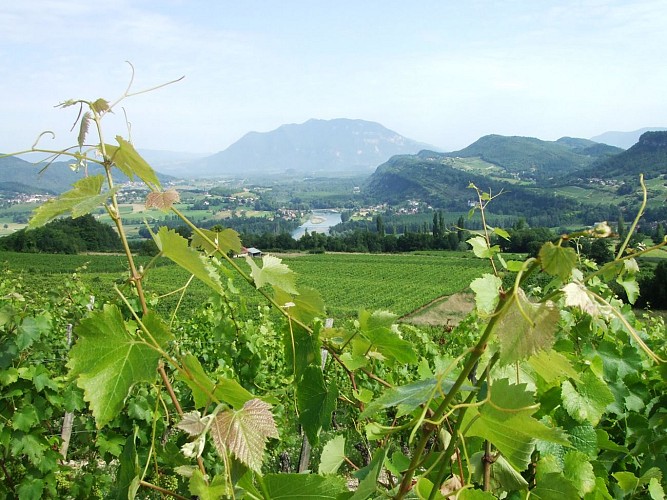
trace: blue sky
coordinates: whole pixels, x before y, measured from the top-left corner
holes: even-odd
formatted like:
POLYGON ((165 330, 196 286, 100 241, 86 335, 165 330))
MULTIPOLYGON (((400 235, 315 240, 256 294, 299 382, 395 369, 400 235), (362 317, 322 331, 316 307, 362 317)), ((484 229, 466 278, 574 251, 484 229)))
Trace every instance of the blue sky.
MULTIPOLYGON (((138 148, 213 153, 224 149, 249 131, 269 131, 285 123, 300 123, 312 118, 358 118, 377 122, 405 136, 449 150, 460 149, 485 134, 526 135, 552 141, 562 136, 591 137, 609 130, 628 131, 650 126, 667 126, 667 6, 663 0, 521 0, 405 0, 267 1, 251 0, 115 0, 21 0, 0 6, 0 114, 0 152, 29 148, 40 131, 53 130, 58 138, 42 143, 49 147, 63 147, 76 142, 76 134, 68 132, 77 111, 57 109, 53 106, 69 98, 116 100, 124 91, 130 78, 129 60, 136 69, 133 90, 141 90, 185 75, 182 82, 123 101, 131 126, 131 137, 138 148)), ((117 109, 106 130, 107 143, 117 134, 128 136, 122 110, 117 109)))

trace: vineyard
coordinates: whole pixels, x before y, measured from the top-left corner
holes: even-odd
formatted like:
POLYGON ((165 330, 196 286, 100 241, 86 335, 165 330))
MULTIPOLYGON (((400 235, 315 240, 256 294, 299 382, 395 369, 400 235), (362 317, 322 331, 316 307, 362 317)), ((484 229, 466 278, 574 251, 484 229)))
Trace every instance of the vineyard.
POLYGON ((61 105, 79 107, 77 147, 67 151, 31 149, 69 158, 81 167, 92 161, 103 167, 104 175, 82 176, 69 191, 39 207, 29 225, 37 228, 62 215, 81 216, 102 207, 114 223, 123 244, 124 257, 79 256, 67 263, 47 256, 9 258, 0 283, 0 498, 337 499, 555 499, 664 498, 667 457, 667 346, 663 319, 631 308, 640 292, 636 280, 643 254, 665 254, 667 239, 652 246, 629 244, 646 202, 646 187, 640 178, 644 202, 626 236, 615 235, 606 222, 543 244, 536 256, 521 258, 501 254, 497 241, 510 235, 485 223, 486 208, 496 197, 470 185, 483 231, 467 240, 470 252, 444 255, 337 256, 323 255, 234 259, 242 244, 235 230, 201 230, 177 209, 178 192, 163 189, 155 173, 128 141, 117 135, 114 144, 105 143, 102 124, 106 114, 132 94, 129 87, 117 102, 76 100, 61 105), (129 247, 114 178, 119 171, 149 187, 146 205, 177 217, 192 229, 191 240, 164 226, 151 233, 160 254, 153 260, 138 259, 129 247), (434 298, 465 289, 469 280, 476 309, 442 340, 397 318, 434 298), (613 261, 600 266, 578 252, 584 239, 617 238, 619 247, 613 261), (51 273, 61 262, 66 273, 51 273))
MULTIPOLYGON (((378 310, 383 309, 402 316, 437 298, 462 291, 486 270, 486 264, 470 254, 453 252, 439 252, 428 255, 413 254, 391 255, 335 254, 320 254, 283 257, 283 262, 296 272, 299 282, 320 291, 329 315, 336 318, 348 318, 356 315, 360 309, 378 310)), ((55 288, 64 276, 77 273, 95 296, 104 297, 108 289, 127 269, 127 263, 121 255, 64 255, 0 252, 0 265, 21 276, 25 284, 35 290, 44 292, 55 288)), ((188 281, 190 274, 166 259, 158 260, 146 284, 147 291, 159 296, 178 288, 188 281)), ((190 311, 207 300, 209 293, 201 283, 194 281, 190 286, 184 307, 184 311, 190 311)), ((247 300, 256 306, 260 301, 251 293, 252 287, 245 287, 247 300)), ((165 310, 174 305, 172 299, 166 298, 161 303, 165 310)), ((144 266, 151 259, 139 258, 137 263, 144 266)), ((248 270, 247 264, 241 260, 241 265, 248 270)))

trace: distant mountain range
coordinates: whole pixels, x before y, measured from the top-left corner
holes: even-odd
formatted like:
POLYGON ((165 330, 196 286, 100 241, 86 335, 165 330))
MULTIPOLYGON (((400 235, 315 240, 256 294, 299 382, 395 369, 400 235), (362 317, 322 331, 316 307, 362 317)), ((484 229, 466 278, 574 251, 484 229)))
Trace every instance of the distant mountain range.
MULTIPOLYGON (((251 132, 223 151, 209 156, 163 151, 139 150, 156 170, 178 177, 258 177, 272 175, 314 175, 332 177, 348 174, 368 174, 367 193, 378 200, 397 201, 410 197, 459 206, 470 196, 467 184, 474 182, 497 190, 510 188, 514 192, 542 189, 551 190, 567 185, 589 187, 592 179, 609 179, 612 186, 635 182, 640 171, 655 176, 667 173, 667 132, 647 132, 626 151, 608 143, 621 138, 620 133, 607 133, 596 137, 606 143, 581 138, 565 137, 553 142, 530 137, 487 135, 459 151, 439 152, 432 146, 406 138, 376 123, 362 120, 336 119, 332 120, 310 120, 304 123, 285 125, 266 133, 251 132)), ((66 162, 57 162, 38 175, 44 164, 30 164, 22 158, 0 158, 0 192, 63 192, 82 174, 73 172, 66 162)), ((174 178, 161 174, 165 181, 174 178)))
MULTIPOLYGON (((416 155, 396 156, 377 168, 365 185, 366 195, 379 202, 399 203, 409 199, 425 201, 432 205, 459 211, 465 210, 476 195, 469 189, 470 182, 494 193, 503 191, 507 194, 495 200, 493 209, 498 213, 528 216, 539 214, 552 217, 565 212, 584 211, 582 205, 603 205, 606 198, 608 208, 611 199, 635 204, 639 174, 644 173, 646 178, 667 178, 667 132, 645 132, 634 146, 625 150, 583 139, 563 138, 553 142, 524 137, 485 136, 463 150, 447 153, 423 151, 416 155)), ((608 218, 608 213, 589 212, 593 219, 604 220, 608 218)), ((656 206, 660 205, 665 196, 664 187, 654 194, 661 197, 656 206)))
POLYGON ((311 119, 304 123, 283 125, 272 131, 263 133, 250 132, 223 151, 208 157, 190 162, 180 170, 170 170, 171 174, 203 177, 228 176, 251 176, 287 173, 334 176, 344 173, 370 174, 377 166, 395 155, 416 153, 423 149, 436 149, 432 146, 407 138, 374 122, 341 118, 330 120, 311 119))
POLYGON ((646 127, 638 130, 628 132, 612 131, 605 132, 597 136, 591 138, 591 140, 600 143, 616 146, 624 149, 628 149, 637 142, 642 134, 649 131, 667 131, 667 128, 657 127, 646 127))
MULTIPOLYGON (((45 163, 33 163, 17 157, 0 158, 0 193, 9 193, 56 194, 70 189, 72 184, 82 177, 83 173, 74 171, 69 166, 71 162, 61 161, 54 162, 47 167, 45 163)), ((102 173, 102 166, 90 163, 88 173, 92 175, 102 173)), ((158 177, 161 182, 166 182, 175 178, 158 172, 158 177)), ((116 182, 125 182, 129 179, 120 172, 116 172, 116 182)))

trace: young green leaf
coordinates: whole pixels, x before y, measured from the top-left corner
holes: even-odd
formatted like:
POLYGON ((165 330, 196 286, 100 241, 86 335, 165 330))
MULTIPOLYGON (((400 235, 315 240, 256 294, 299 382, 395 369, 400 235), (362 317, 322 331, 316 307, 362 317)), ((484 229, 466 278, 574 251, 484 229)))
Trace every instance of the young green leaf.
POLYGON ((177 379, 186 383, 191 390, 194 401, 197 408, 203 408, 212 402, 211 395, 219 400, 228 404, 237 409, 242 408, 245 403, 250 400, 256 397, 244 388, 235 380, 222 377, 215 383, 208 377, 198 359, 193 354, 188 354, 182 357, 181 361, 187 374, 178 373, 177 379))
POLYGON ((345 460, 345 436, 339 435, 326 442, 328 443, 323 447, 319 464, 318 473, 322 475, 327 474, 335 474, 345 460))
POLYGON ((469 285, 475 294, 475 298, 477 310, 483 314, 492 314, 498 304, 500 287, 502 286, 502 280, 498 277, 491 274, 485 273, 481 278, 477 278, 469 285))
POLYGON ((548 427, 531 416, 539 408, 534 402, 533 394, 526 390, 526 384, 510 384, 507 379, 495 380, 491 388, 491 402, 483 404, 480 408, 470 408, 465 416, 464 426, 470 424, 469 434, 481 437, 490 441, 505 457, 514 468, 520 471, 525 469, 530 462, 536 439, 543 440, 567 446, 569 443, 563 431, 548 427))
POLYGON ((546 242, 539 251, 539 257, 541 264, 543 270, 549 274, 554 276, 558 276, 562 281, 566 281, 569 277, 577 262, 577 256, 574 248, 558 246, 550 242, 546 242))
POLYGON ((232 453, 243 463, 255 471, 260 473, 266 442, 269 438, 279 438, 278 432, 271 411, 271 405, 258 399, 254 399, 245 403, 241 410, 228 410, 218 413, 210 429, 210 433, 216 448, 222 457, 228 451, 232 453))
POLYGON ((477 258, 483 258, 487 259, 500 252, 500 247, 497 245, 490 247, 487 243, 486 239, 481 236, 477 236, 467 240, 466 242, 471 245, 473 252, 477 258))
POLYGON ((236 254, 240 253, 242 247, 239 235, 234 229, 226 228, 219 232, 205 229, 198 230, 209 239, 213 244, 210 243, 197 232, 193 234, 192 241, 192 247, 197 248, 201 248, 209 255, 217 251, 224 253, 232 252, 236 254))
MULTIPOLYGON (((82 321, 76 329, 78 340, 71 351, 68 366, 71 376, 76 377, 78 386, 84 390, 84 397, 89 403, 99 429, 111 421, 121 410, 132 386, 141 382, 153 383, 157 374, 157 367, 160 356, 159 352, 147 342, 125 322, 118 307, 111 305, 105 305, 102 311, 96 311, 82 321)), ((166 329, 159 329, 151 332, 155 339, 162 344, 170 339, 170 335, 166 329)))
POLYGON ((285 291, 294 295, 298 295, 298 291, 295 286, 296 276, 290 268, 285 264, 283 264, 281 259, 277 257, 269 255, 264 255, 262 259, 262 268, 259 268, 251 257, 245 257, 251 268, 251 275, 254 281, 255 285, 258 289, 267 284, 273 286, 280 288, 285 291))
POLYGON ((115 165, 128 177, 133 180, 135 175, 150 186, 160 188, 160 182, 155 172, 136 150, 132 144, 124 139, 120 136, 116 136, 119 147, 107 144, 105 146, 106 151, 111 157, 115 165))
POLYGON ((85 177, 75 182, 72 189, 62 194, 57 198, 51 199, 46 202, 36 209, 28 227, 32 229, 39 227, 59 216, 69 213, 75 218, 88 213, 104 203, 111 195, 117 191, 117 186, 112 190, 101 192, 104 181, 103 175, 95 175, 93 176, 85 177))
POLYGON ((500 344, 500 364, 507 364, 522 360, 542 351, 549 350, 553 344, 555 332, 560 318, 558 310, 552 302, 534 303, 528 300, 523 290, 519 288, 501 312, 498 320, 495 324, 493 330, 498 336, 500 344))
POLYGON ((223 294, 224 293, 219 275, 214 267, 207 258, 189 246, 187 240, 175 231, 162 226, 154 237, 156 244, 163 255, 191 273, 205 284, 218 293, 223 294))
POLYGON ((417 363, 418 359, 411 343, 401 338, 399 333, 394 323, 397 316, 387 311, 375 311, 371 313, 363 309, 359 314, 359 326, 362 336, 369 341, 370 345, 365 349, 366 351, 373 350, 378 352, 388 359, 396 360, 400 363, 408 363, 412 364, 417 363))
POLYGON ((319 366, 310 365, 305 368, 303 375, 297 383, 297 405, 299 412, 299 420, 311 444, 315 446, 318 442, 320 430, 330 427, 332 413, 335 408, 338 391, 334 385, 327 386, 319 366))
MULTIPOLYGON (((449 391, 453 383, 449 380, 439 380, 435 378, 429 378, 431 379, 421 380, 404 385, 386 389, 381 396, 371 402, 361 414, 359 418, 368 418, 384 408, 397 407, 397 417, 411 413, 415 409, 426 402, 431 398, 437 398, 442 396, 449 391)), ((470 386, 464 386, 460 389, 467 392, 475 389, 470 386)))
POLYGON ((578 451, 569 451, 564 458, 564 468, 563 473, 564 477, 571 481, 578 491, 581 496, 587 493, 592 492, 595 488, 595 476, 592 464, 588 461, 588 457, 584 454, 578 451))
POLYGON ((189 483, 189 490, 192 495, 201 500, 218 500, 222 498, 227 498, 230 492, 225 479, 224 475, 216 475, 209 484, 199 469, 196 469, 190 478, 189 483))
POLYGON ((325 312, 325 308, 324 303, 318 291, 311 288, 303 287, 298 287, 299 294, 294 296, 280 288, 274 287, 274 298, 278 304, 282 306, 292 303, 294 305, 286 309, 291 317, 295 318, 305 324, 309 324, 314 319, 318 317, 323 319, 325 312))
POLYGON ((576 389, 568 380, 564 381, 562 385, 561 391, 563 406, 572 417, 579 422, 590 422, 593 426, 597 425, 606 410, 607 406, 616 400, 604 381, 599 379, 592 371, 588 370, 581 376, 581 383, 577 383, 576 389))
POLYGON ((264 493, 264 498, 274 500, 337 500, 345 497, 340 496, 350 492, 346 486, 345 477, 329 475, 325 476, 313 474, 269 474, 259 479, 262 492, 264 493))

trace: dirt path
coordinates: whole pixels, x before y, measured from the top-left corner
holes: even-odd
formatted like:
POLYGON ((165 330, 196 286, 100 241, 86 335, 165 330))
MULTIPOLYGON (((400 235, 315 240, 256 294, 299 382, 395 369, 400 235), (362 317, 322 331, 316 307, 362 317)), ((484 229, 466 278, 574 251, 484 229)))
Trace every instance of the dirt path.
POLYGON ((474 309, 474 298, 472 294, 466 293, 459 293, 449 296, 441 297, 421 307, 415 311, 401 318, 402 322, 418 325, 448 325, 453 326, 457 324, 474 309))

